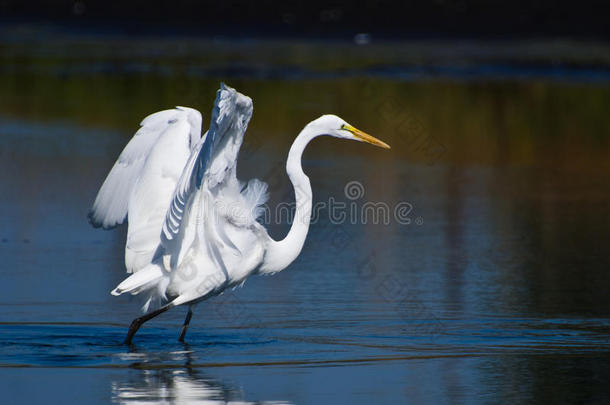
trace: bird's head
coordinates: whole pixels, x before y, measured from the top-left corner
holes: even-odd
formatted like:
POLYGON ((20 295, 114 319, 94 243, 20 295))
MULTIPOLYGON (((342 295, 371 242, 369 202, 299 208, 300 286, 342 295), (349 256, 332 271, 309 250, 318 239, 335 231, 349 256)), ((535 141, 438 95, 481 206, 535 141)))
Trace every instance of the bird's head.
POLYGON ((364 142, 390 150, 390 146, 384 142, 362 131, 349 124, 338 116, 330 114, 322 116, 306 125, 306 126, 320 134, 327 135, 339 138, 354 140, 361 142, 364 142))

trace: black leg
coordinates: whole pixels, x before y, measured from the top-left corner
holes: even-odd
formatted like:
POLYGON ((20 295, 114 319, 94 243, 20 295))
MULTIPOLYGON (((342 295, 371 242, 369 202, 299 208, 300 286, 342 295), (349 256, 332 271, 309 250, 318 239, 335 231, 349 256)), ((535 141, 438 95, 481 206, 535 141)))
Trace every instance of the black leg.
POLYGON ((170 309, 173 305, 170 303, 156 310, 150 312, 140 317, 133 320, 131 324, 126 338, 124 344, 128 345, 132 345, 132 339, 141 326, 143 324, 147 321, 153 318, 170 309))
POLYGON ((184 338, 186 334, 187 330, 193 314, 192 309, 192 305, 191 305, 186 316, 184 323, 182 327, 180 335, 178 340, 184 343, 184 338))

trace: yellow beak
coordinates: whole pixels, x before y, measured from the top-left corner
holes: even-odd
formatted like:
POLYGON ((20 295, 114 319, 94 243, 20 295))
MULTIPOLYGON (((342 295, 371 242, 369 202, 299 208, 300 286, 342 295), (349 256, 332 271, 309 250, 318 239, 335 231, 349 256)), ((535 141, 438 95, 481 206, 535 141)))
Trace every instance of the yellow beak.
POLYGON ((346 130, 352 133, 356 139, 373 145, 387 149, 390 149, 390 146, 384 142, 356 128, 348 124, 344 124, 342 129, 346 130))

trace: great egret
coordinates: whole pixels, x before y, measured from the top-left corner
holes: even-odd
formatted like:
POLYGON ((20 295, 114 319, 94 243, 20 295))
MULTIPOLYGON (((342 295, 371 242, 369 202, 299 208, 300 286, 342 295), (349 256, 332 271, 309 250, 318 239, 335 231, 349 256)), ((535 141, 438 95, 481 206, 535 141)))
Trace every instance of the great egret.
POLYGON ((142 310, 147 311, 152 301, 165 304, 133 320, 124 343, 130 344, 134 335, 143 323, 177 305, 189 304, 189 309, 178 340, 183 341, 192 315, 193 305, 243 282, 252 274, 272 274, 286 268, 300 253, 308 232, 312 206, 312 192, 309 179, 302 170, 301 157, 306 145, 317 136, 326 135, 365 142, 389 149, 387 144, 357 129, 335 115, 324 115, 308 124, 296 138, 289 151, 285 169, 294 187, 296 203, 295 219, 286 237, 279 241, 273 240, 256 218, 267 198, 267 185, 256 178, 243 185, 236 177, 236 159, 253 110, 252 100, 222 83, 215 101, 209 131, 201 138, 202 115, 196 110, 184 107, 158 112, 143 119, 140 128, 124 149, 101 187, 89 215, 92 225, 111 229, 128 219, 128 231, 125 252, 125 262, 128 273, 134 273, 113 289, 112 294, 148 292, 149 296, 142 310))

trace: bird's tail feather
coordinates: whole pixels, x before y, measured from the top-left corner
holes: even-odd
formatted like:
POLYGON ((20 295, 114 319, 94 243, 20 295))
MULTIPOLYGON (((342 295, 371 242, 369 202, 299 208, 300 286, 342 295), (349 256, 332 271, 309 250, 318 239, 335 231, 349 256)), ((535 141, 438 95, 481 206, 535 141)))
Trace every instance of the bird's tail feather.
POLYGON ((146 267, 134 273, 118 285, 115 289, 111 291, 111 294, 117 296, 124 293, 136 294, 155 285, 165 274, 163 269, 158 264, 151 264, 146 267))

